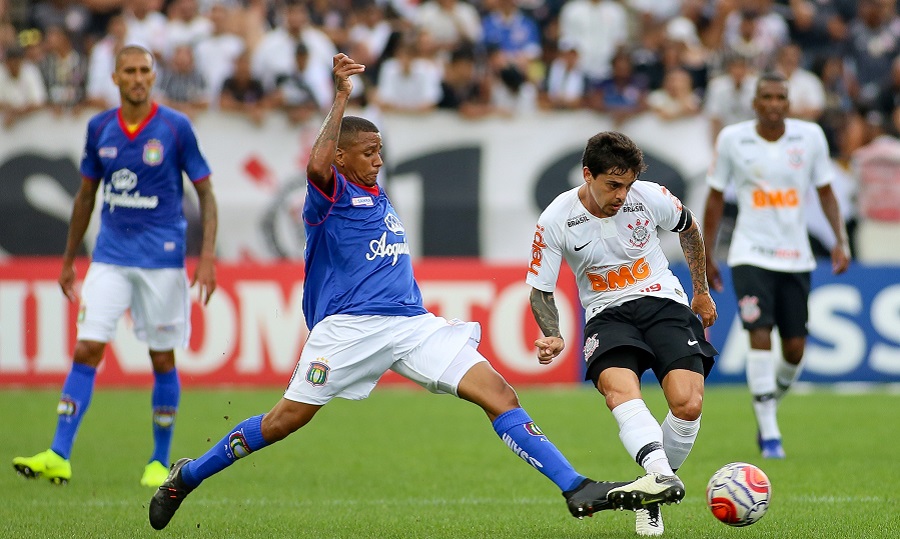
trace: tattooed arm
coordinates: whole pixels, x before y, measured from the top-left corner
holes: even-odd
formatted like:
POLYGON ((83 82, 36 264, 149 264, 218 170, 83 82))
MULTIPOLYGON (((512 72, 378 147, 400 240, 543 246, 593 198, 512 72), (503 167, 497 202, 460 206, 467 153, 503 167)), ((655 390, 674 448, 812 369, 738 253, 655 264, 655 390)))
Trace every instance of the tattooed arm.
POLYGON ((338 143, 343 115, 353 87, 349 76, 364 72, 365 66, 357 63, 342 52, 333 57, 333 74, 335 82, 335 97, 331 109, 325 119, 312 148, 307 166, 307 179, 325 193, 331 193, 333 182, 332 164, 338 149, 338 143))
POLYGON ((706 274, 706 258, 703 238, 696 220, 693 220, 689 228, 679 233, 680 243, 690 272, 693 289, 693 298, 691 304, 692 310, 701 317, 704 327, 710 327, 715 321, 717 316, 715 303, 710 295, 706 274))
POLYGON ((537 356, 541 364, 549 364, 560 354, 565 347, 565 343, 561 335, 559 327, 559 312, 552 292, 545 292, 532 287, 530 298, 532 312, 537 323, 545 337, 536 340, 534 344, 538 349, 537 356))

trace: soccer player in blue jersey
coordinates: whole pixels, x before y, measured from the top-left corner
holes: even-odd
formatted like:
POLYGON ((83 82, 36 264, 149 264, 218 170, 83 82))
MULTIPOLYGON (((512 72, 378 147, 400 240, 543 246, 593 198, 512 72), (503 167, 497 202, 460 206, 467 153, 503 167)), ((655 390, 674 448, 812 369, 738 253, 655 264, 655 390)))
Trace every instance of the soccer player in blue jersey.
POLYGON ((167 478, 173 429, 181 394, 173 348, 187 346, 190 334, 190 304, 185 266, 187 224, 182 209, 184 172, 198 193, 203 235, 200 257, 191 285, 198 284, 202 303, 207 303, 216 286, 214 257, 218 210, 209 177, 211 173, 186 115, 152 102, 150 95, 156 75, 152 53, 138 46, 126 46, 117 55, 113 79, 120 91, 121 107, 103 112, 90 119, 80 171, 83 178, 74 203, 59 283, 68 300, 76 302, 74 259, 81 245, 95 205, 95 196, 102 185, 102 208, 100 229, 81 293, 77 340, 71 369, 62 388, 56 433, 49 449, 31 457, 15 457, 12 465, 27 478, 44 477, 58 484, 67 482, 72 476, 70 454, 80 424, 90 404, 97 368, 123 314, 130 309, 136 335, 148 344, 155 379, 152 394, 152 422, 154 449, 140 482, 155 489, 167 478))
POLYGON ((405 230, 383 189, 376 183, 381 164, 382 139, 375 125, 366 119, 343 116, 352 88, 350 77, 366 69, 342 53, 334 56, 335 99, 312 149, 307 169, 308 192, 303 211, 307 239, 303 308, 310 333, 284 396, 268 413, 243 420, 198 459, 181 458, 173 465, 168 477, 150 501, 149 520, 154 529, 164 529, 186 496, 206 479, 252 453, 281 440, 310 422, 318 411, 333 398, 365 399, 385 372, 390 369, 435 393, 449 393, 482 407, 498 435, 515 453, 558 485, 573 516, 579 517, 630 503, 608 495, 612 489, 628 494, 631 483, 593 481, 576 472, 520 406, 515 391, 477 350, 481 327, 476 323, 442 319, 426 311, 414 277, 405 230))

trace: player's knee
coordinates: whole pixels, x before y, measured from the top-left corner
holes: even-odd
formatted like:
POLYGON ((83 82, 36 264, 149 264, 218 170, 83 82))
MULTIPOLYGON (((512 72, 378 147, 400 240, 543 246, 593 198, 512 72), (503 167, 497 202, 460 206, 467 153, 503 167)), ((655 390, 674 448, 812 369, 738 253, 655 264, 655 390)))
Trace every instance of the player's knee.
POLYGON ((318 406, 283 400, 263 417, 260 428, 264 440, 268 443, 272 443, 282 440, 292 433, 309 423, 315 414, 322 406, 318 406))
POLYGON ((694 395, 687 399, 670 404, 670 409, 673 415, 677 418, 686 421, 694 421, 699 418, 702 412, 702 398, 698 395, 694 395))
POLYGON ((101 342, 89 341, 77 341, 74 348, 73 361, 76 363, 87 365, 95 368, 98 367, 103 358, 105 348, 106 344, 101 342))

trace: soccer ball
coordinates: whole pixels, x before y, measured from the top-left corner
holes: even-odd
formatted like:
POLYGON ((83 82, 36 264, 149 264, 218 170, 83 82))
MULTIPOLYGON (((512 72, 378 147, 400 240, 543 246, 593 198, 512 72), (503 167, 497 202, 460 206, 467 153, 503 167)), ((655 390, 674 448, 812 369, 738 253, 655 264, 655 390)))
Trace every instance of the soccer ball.
POLYGON ((707 503, 714 516, 720 521, 728 525, 738 527, 751 525, 764 516, 768 508, 771 496, 771 486, 768 478, 762 470, 752 464, 741 462, 735 462, 725 465, 714 473, 707 486, 707 503))

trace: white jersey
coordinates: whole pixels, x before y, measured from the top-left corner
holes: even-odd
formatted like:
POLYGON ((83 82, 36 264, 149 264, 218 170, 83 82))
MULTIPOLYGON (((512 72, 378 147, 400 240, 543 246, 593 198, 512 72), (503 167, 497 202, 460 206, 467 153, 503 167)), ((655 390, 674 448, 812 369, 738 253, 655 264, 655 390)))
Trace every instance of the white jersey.
POLYGON ((688 305, 687 297, 678 278, 669 270, 668 261, 660 247, 657 228, 675 231, 686 222, 682 203, 664 187, 655 183, 639 180, 634 183, 618 213, 614 217, 600 218, 592 215, 580 201, 577 187, 562 193, 544 210, 539 219, 533 240, 531 261, 525 282, 540 291, 551 292, 555 289, 563 258, 575 274, 581 302, 589 319, 604 309, 646 296, 666 298, 688 305))
POLYGON ((756 119, 724 127, 717 139, 715 157, 707 178, 707 185, 719 191, 724 191, 729 182, 733 182, 738 196, 738 215, 728 255, 728 265, 733 266, 747 264, 775 271, 806 272, 816 267, 808 239, 805 212, 806 198, 813 188, 831 184, 833 174, 825 135, 817 124, 795 119, 787 119, 785 133, 773 143, 764 139, 756 132, 756 119))

